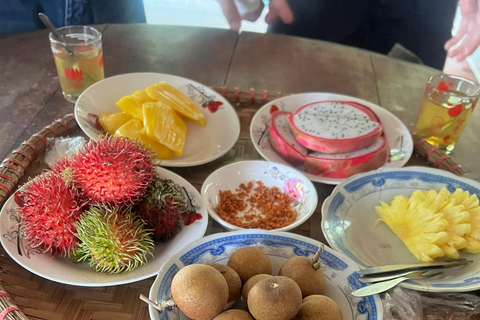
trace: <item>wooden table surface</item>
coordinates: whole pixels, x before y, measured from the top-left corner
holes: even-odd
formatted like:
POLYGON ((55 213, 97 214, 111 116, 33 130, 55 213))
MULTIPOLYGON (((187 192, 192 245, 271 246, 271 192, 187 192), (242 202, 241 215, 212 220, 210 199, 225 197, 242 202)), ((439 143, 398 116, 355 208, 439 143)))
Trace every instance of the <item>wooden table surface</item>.
MULTIPOLYGON (((440 71, 427 67, 397 60, 362 50, 320 41, 270 34, 243 33, 239 35, 229 30, 168 26, 134 25, 99 25, 98 29, 103 32, 104 63, 106 77, 132 72, 154 72, 171 74, 190 78, 208 86, 279 91, 285 94, 308 92, 329 92, 350 95, 375 103, 392 112, 412 130, 427 79, 440 71)), ((0 136, 0 158, 4 158, 29 137, 56 119, 73 112, 74 105, 63 99, 46 31, 41 30, 32 32, 0 37, 0 136)), ((140 293, 147 295, 154 278, 127 285, 104 288, 82 288, 58 284, 38 277, 21 268, 3 254, 0 264, 0 279, 23 312, 33 319, 149 319, 147 307, 137 299, 140 293)), ((172 170, 187 178, 198 190, 211 171, 229 162, 247 159, 262 159, 252 145, 248 132, 250 121, 257 108, 238 109, 242 127, 239 141, 232 150, 220 159, 203 166, 192 168, 175 168, 172 170)), ((479 140, 475 128, 480 118, 480 114, 475 111, 452 156, 453 160, 461 164, 468 171, 480 171, 480 155, 479 140)), ((319 198, 318 207, 312 218, 294 231, 326 243, 321 230, 321 205, 334 187, 315 183, 319 198)), ((414 155, 407 165, 426 165, 425 160, 414 155)), ((223 231, 218 224, 209 222, 209 233, 223 231)))

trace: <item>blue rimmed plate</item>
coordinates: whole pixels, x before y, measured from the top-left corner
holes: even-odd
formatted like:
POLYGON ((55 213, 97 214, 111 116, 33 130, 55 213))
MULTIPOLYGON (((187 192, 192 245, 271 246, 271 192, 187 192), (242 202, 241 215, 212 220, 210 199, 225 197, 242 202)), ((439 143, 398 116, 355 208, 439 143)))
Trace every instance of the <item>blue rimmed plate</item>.
MULTIPOLYGON (((444 187, 453 193, 457 187, 480 197, 480 183, 470 179, 462 178, 445 171, 426 167, 409 167, 400 169, 385 169, 357 175, 348 179, 336 187, 331 194, 325 201, 322 207, 322 230, 329 244, 335 249, 345 254, 362 268, 384 265, 417 263, 415 258, 397 236, 383 223, 373 226, 378 217, 374 209, 381 200, 389 204, 396 195, 410 196, 414 190, 439 190, 444 187)), ((411 280, 401 283, 403 287, 420 291, 449 292, 469 291, 480 289, 480 255, 462 254, 462 257, 474 260, 470 265, 451 269, 447 271, 442 275, 428 280, 416 281, 411 280)))
MULTIPOLYGON (((291 233, 256 230, 242 230, 233 232, 214 234, 203 238, 188 245, 175 255, 170 258, 162 267, 150 291, 149 298, 154 301, 167 300, 171 298, 170 286, 174 276, 183 266, 195 263, 217 263, 226 264, 232 253, 240 248, 248 246, 258 246, 268 255, 272 263, 273 274, 276 275, 281 266, 285 261, 294 256, 304 256, 313 257, 320 245, 318 241, 291 233)), ((358 268, 353 262, 342 254, 326 247, 321 256, 322 267, 327 279, 326 295, 333 299, 341 308, 344 320, 383 320, 383 308, 380 300, 377 295, 361 298, 354 297, 349 293, 365 285, 359 281, 358 268)), ((176 307, 161 313, 149 306, 151 320, 185 320, 189 319, 176 307)))

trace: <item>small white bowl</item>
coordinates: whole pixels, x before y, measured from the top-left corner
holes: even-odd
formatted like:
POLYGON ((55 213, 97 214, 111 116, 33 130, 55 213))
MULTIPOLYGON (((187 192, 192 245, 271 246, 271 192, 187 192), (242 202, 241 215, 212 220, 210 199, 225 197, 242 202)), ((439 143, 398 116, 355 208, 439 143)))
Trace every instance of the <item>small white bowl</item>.
POLYGON ((261 161, 241 161, 225 166, 215 171, 207 178, 202 186, 201 194, 207 205, 208 212, 213 219, 229 230, 242 230, 246 229, 231 224, 222 219, 217 213, 215 209, 219 201, 219 191, 238 189, 239 185, 251 181, 262 181, 266 187, 277 187, 284 192, 291 194, 295 199, 294 207, 297 211, 297 219, 290 225, 273 230, 278 231, 284 231, 296 228, 308 219, 316 209, 318 200, 315 188, 311 181, 299 172, 285 165, 271 162, 261 161))

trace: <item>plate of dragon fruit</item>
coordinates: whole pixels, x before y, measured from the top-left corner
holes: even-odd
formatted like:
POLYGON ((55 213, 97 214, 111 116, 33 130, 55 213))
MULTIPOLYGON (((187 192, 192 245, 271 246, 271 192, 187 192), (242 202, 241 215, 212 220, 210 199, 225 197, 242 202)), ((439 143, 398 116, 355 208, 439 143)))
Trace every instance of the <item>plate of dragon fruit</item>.
POLYGON ((384 167, 398 168, 406 164, 413 152, 413 142, 408 129, 398 118, 384 108, 363 100, 343 95, 328 93, 303 93, 280 98, 265 105, 257 111, 250 124, 250 136, 256 150, 267 160, 291 166, 303 172, 311 181, 329 184, 337 184, 353 175, 384 167))
POLYGON ((8 199, 0 214, 0 240, 7 253, 19 264, 33 273, 50 280, 71 285, 86 286, 109 286, 134 282, 156 275, 162 264, 172 255, 189 243, 202 238, 207 228, 208 214, 203 199, 197 190, 186 180, 174 173, 155 165, 149 149, 140 143, 121 137, 108 137, 87 143, 80 151, 71 156, 59 159, 47 170, 30 180, 8 199))

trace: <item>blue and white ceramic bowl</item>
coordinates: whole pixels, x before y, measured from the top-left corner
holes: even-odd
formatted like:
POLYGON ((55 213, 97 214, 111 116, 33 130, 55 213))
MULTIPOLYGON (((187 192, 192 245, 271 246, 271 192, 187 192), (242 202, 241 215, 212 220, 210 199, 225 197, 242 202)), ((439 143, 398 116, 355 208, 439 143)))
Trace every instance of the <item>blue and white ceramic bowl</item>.
POLYGON ((292 206, 297 212, 297 217, 295 221, 285 227, 274 229, 277 231, 285 231, 293 229, 299 226, 311 217, 317 207, 318 199, 314 184, 300 172, 285 165, 264 161, 240 161, 224 166, 220 168, 207 177, 201 188, 201 193, 207 206, 208 211, 210 216, 225 228, 229 230, 243 230, 243 228, 237 226, 229 223, 222 219, 215 209, 219 202, 219 192, 229 190, 233 192, 238 189, 240 184, 247 184, 251 181, 261 181, 267 187, 277 187, 284 193, 288 195, 294 200, 292 206))
MULTIPOLYGON (((150 291, 149 298, 154 301, 167 300, 171 298, 170 286, 174 275, 184 266, 196 263, 217 263, 226 264, 232 253, 240 248, 248 246, 256 246, 262 249, 272 261, 273 275, 277 274, 282 264, 290 258, 296 256, 302 256, 313 257, 321 244, 317 241, 291 233, 279 232, 271 232, 260 230, 243 230, 233 232, 213 234, 198 240, 188 245, 177 254, 171 257, 162 267, 150 291)), ((326 247, 321 256, 322 267, 327 279, 326 295, 333 299, 341 308, 344 320, 383 320, 383 308, 378 295, 361 298, 353 297, 350 293, 355 290, 366 285, 358 281, 358 267, 344 255, 326 247)), ((189 319, 177 308, 167 310, 162 313, 149 306, 151 320, 184 320, 189 319)))
MULTIPOLYGON (((374 207, 379 205, 379 200, 390 204, 396 195, 410 196, 414 190, 439 190, 444 187, 453 193, 457 187, 480 197, 480 183, 466 178, 462 178, 445 171, 426 167, 408 167, 399 169, 385 169, 356 175, 338 185, 324 203, 322 207, 322 230, 329 244, 335 249, 345 254, 362 268, 383 265, 417 263, 417 261, 398 237, 383 223, 374 226, 377 216, 374 207)), ((478 290, 480 286, 480 255, 462 254, 462 257, 474 260, 470 265, 447 270, 444 274, 429 280, 410 280, 402 283, 401 286, 415 290, 441 292, 452 292, 478 290)))

